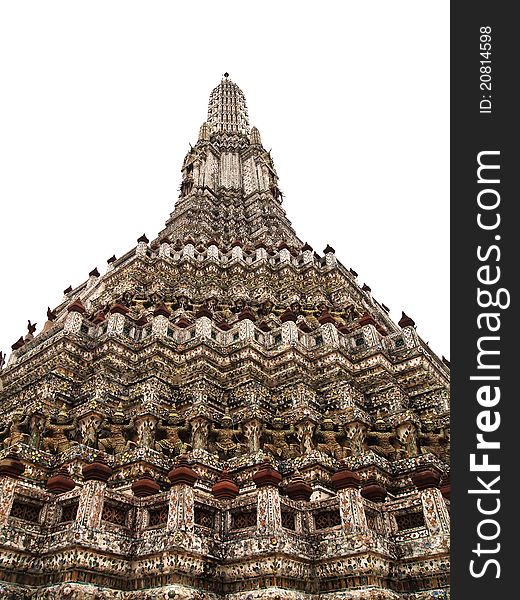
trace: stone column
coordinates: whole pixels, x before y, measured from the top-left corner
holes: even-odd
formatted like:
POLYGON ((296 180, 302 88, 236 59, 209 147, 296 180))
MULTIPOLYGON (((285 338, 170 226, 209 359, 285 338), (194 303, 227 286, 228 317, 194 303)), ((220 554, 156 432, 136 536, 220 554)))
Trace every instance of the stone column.
POLYGON ((322 334, 323 339, 325 343, 332 346, 337 347, 339 346, 339 336, 337 328, 331 323, 325 323, 321 325, 320 330, 322 334))
POLYGON ((271 466, 269 462, 265 462, 260 466, 260 470, 253 475, 253 480, 258 488, 257 497, 257 533, 262 534, 274 534, 282 531, 280 497, 278 487, 282 479, 281 474, 271 466))
POLYGON ((202 316, 196 319, 195 326, 195 333, 197 337, 204 338, 210 338, 212 329, 212 323, 210 318, 206 316, 202 316))
POLYGON ((96 268, 89 273, 89 279, 87 280, 86 287, 87 289, 93 287, 97 282, 100 276, 100 274, 97 268, 96 268))
POLYGON ((255 259, 256 261, 265 260, 269 257, 268 256, 266 248, 262 245, 258 245, 255 252, 255 259))
POLYGON ((379 342, 379 338, 375 326, 370 323, 362 326, 362 331, 365 343, 368 347, 376 346, 379 342))
POLYGON ((107 272, 113 271, 114 269, 114 264, 117 259, 116 258, 114 254, 113 256, 108 259, 107 262, 107 272))
POLYGON ((146 256, 148 249, 148 244, 149 240, 144 233, 137 241, 138 242, 136 248, 136 255, 142 256, 146 256))
POLYGON ((167 474, 172 486, 169 492, 168 501, 168 511, 167 530, 170 532, 178 532, 193 533, 194 527, 194 498, 193 487, 198 477, 196 473, 189 465, 185 456, 181 456, 176 466, 167 474))
POLYGON ((195 247, 193 243, 192 242, 188 242, 184 247, 182 251, 182 256, 184 257, 191 258, 195 258, 195 247))
POLYGON ((125 321, 125 316, 119 312, 111 312, 107 320, 107 334, 122 334, 124 329, 125 321))
POLYGON ((159 249, 159 257, 162 258, 170 258, 171 254, 171 249, 168 240, 161 240, 160 246, 159 249))
POLYGON ((309 264, 313 262, 314 253, 312 247, 307 243, 305 243, 301 250, 302 250, 302 255, 304 264, 309 264))
POLYGON ((16 485, 16 480, 9 476, 4 475, 0 477, 0 528, 6 524, 10 513, 14 497, 16 485))
POLYGON ((85 309, 81 301, 77 298, 67 309, 68 313, 64 325, 63 333, 70 333, 74 334, 79 333, 83 320, 82 316, 85 312, 85 309))
POLYGON ((231 260, 243 260, 243 251, 238 242, 235 242, 232 247, 231 254, 231 260))
POLYGON ((101 481, 92 480, 86 481, 82 487, 79 499, 76 521, 79 526, 89 529, 100 529, 102 511, 104 502, 104 495, 106 487, 106 483, 101 481))
POLYGON ((168 331, 169 320, 170 312, 164 306, 160 306, 153 312, 152 333, 159 336, 166 336, 168 331))
POLYGON ((435 469, 425 468, 416 470, 412 475, 412 480, 419 492, 421 499, 425 523, 430 535, 449 535, 450 531, 450 520, 445 501, 439 488, 441 477, 441 473, 435 469))
POLYGON ((219 253, 217 245, 214 243, 210 243, 210 244, 207 249, 207 257, 210 258, 217 260, 219 259, 219 253))
POLYGON ((330 268, 333 268, 337 266, 337 260, 335 256, 335 250, 329 245, 328 244, 324 251, 326 266, 330 268))
POLYGON ((94 462, 84 466, 82 471, 85 480, 81 490, 76 518, 76 523, 81 527, 88 529, 100 529, 106 487, 108 479, 111 477, 113 471, 107 464, 98 459, 94 462))
POLYGON ((419 343, 418 337, 415 328, 415 322, 407 315, 402 311, 402 316, 398 323, 398 324, 402 329, 403 339, 405 343, 405 348, 412 348, 416 347, 419 343))
POLYGON ((343 463, 330 480, 337 491, 338 495, 340 513, 343 532, 347 535, 359 533, 368 533, 368 527, 362 498, 360 490, 360 479, 357 474, 349 470, 343 463))
POLYGON ((245 318, 239 322, 238 327, 239 339, 244 340, 253 339, 255 331, 253 320, 245 318))
POLYGON ((288 344, 294 346, 298 341, 298 329, 296 323, 293 321, 287 321, 282 323, 281 331, 282 341, 284 344, 288 344))
POLYGON ((291 254, 289 250, 287 248, 283 247, 284 248, 280 249, 279 254, 280 262, 283 263, 290 262, 291 260, 291 254))
POLYGON ((6 524, 12 507, 18 477, 24 472, 25 467, 15 454, 10 453, 0 461, 0 528, 6 524))

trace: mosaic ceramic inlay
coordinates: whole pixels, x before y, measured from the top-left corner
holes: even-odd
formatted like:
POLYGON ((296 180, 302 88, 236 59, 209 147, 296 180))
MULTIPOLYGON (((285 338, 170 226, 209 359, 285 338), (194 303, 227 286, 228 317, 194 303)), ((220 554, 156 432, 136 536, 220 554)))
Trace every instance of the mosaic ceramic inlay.
MULTIPOLYGON (((226 75, 211 94, 207 119, 183 163, 180 195, 164 229, 151 241, 143 234, 126 254, 109 259, 106 269, 93 270, 83 284, 68 290, 39 332, 31 322, 0 372, 0 598, 41 599, 318 600, 445 600, 449 598, 449 369, 418 336, 414 322, 406 315, 396 324, 366 286, 360 287, 355 272, 339 261, 330 245, 319 255, 296 234, 283 209, 277 173, 270 153, 263 146, 258 129, 250 126, 244 94, 226 75)), ((320 198, 315 210, 327 211, 327 198, 320 198)))

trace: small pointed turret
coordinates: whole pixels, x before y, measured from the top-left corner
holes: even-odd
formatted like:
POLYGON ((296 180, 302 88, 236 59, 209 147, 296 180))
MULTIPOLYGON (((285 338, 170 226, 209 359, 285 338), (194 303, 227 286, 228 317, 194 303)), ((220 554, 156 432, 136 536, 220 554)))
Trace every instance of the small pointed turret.
POLYGON ((209 127, 207 122, 204 122, 200 127, 198 140, 201 141, 209 141, 210 137, 210 132, 209 127))
POLYGON ((260 133, 259 131, 256 127, 252 127, 251 129, 250 140, 252 145, 257 145, 262 146, 260 133))

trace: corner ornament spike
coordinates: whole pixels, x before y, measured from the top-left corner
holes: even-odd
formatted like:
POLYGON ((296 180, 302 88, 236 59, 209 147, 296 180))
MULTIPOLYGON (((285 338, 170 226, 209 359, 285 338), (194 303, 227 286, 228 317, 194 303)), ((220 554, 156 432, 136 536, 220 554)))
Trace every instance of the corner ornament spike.
POLYGON ((398 325, 402 328, 409 326, 414 327, 415 327, 415 323, 403 310, 402 312, 402 316, 398 323, 398 325))

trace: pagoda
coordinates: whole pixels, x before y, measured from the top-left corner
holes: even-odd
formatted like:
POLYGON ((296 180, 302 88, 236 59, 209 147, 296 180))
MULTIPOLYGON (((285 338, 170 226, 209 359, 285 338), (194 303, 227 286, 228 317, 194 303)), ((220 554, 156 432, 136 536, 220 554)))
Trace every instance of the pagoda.
POLYGON ((414 321, 404 313, 397 325, 354 271, 341 263, 330 245, 320 254, 298 238, 284 211, 276 169, 256 127, 250 127, 244 94, 226 73, 210 95, 207 119, 183 163, 179 198, 163 230, 151 241, 143 234, 126 254, 108 259, 106 269, 94 269, 80 286, 66 289, 61 304, 49 311, 41 332, 31 322, 0 369, 0 598, 105 599, 312 600, 424 600, 449 598, 449 364, 436 356, 418 335, 414 321))

